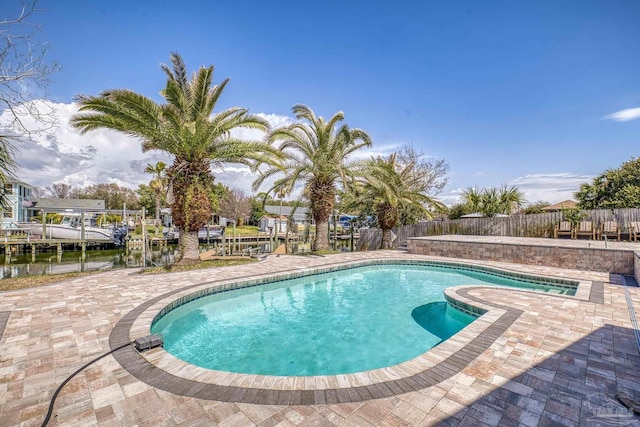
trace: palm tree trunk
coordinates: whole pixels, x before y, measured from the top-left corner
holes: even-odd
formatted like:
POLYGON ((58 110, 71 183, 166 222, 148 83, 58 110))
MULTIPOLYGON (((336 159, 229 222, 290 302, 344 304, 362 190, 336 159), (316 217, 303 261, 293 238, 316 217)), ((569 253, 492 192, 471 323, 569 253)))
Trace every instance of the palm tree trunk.
POLYGON ((336 191, 333 182, 314 181, 311 185, 309 190, 310 194, 310 206, 316 226, 316 233, 313 250, 317 251, 329 251, 328 226, 328 221, 333 209, 335 203, 336 191))
POLYGON ((314 244, 314 251, 329 251, 328 228, 328 220, 320 222, 316 221, 316 234, 314 244))
POLYGON ((377 209, 378 213, 378 222, 382 232, 382 238, 381 249, 392 249, 391 229, 396 225, 398 217, 398 208, 387 202, 379 204, 377 209))
POLYGON ((155 213, 156 227, 160 225, 160 208, 161 200, 159 195, 156 195, 155 206, 155 213))
POLYGON ((382 238, 381 249, 391 249, 392 247, 391 234, 391 229, 382 229, 382 238))
POLYGON ((195 261, 199 261, 199 250, 198 231, 186 231, 180 230, 179 255, 178 263, 186 263, 195 261))

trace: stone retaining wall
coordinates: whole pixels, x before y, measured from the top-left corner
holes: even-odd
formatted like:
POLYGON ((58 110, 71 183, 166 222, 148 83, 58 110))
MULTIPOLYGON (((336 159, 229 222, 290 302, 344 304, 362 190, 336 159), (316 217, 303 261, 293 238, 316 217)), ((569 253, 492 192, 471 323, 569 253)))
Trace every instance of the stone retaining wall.
POLYGON ((456 258, 497 261, 592 271, 607 272, 629 275, 634 275, 638 281, 640 274, 640 255, 634 251, 629 249, 562 247, 515 243, 464 241, 454 241, 431 237, 427 238, 412 238, 407 241, 407 249, 409 253, 456 258))

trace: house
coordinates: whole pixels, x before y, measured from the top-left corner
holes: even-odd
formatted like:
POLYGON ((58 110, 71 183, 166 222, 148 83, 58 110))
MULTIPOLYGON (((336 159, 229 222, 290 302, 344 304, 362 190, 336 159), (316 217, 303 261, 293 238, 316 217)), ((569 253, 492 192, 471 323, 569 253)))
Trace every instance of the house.
POLYGON ((356 216, 343 214, 339 214, 341 215, 337 216, 331 215, 329 218, 329 222, 330 226, 333 226, 334 220, 334 219, 337 220, 337 225, 343 228, 349 228, 352 219, 356 218, 356 216))
MULTIPOLYGON (((485 216, 483 213, 479 212, 475 212, 469 214, 463 215, 459 218, 485 218, 485 216)), ((498 213, 499 214, 495 214, 494 217, 509 217, 509 215, 498 213)))
POLYGON ((34 216, 37 216, 50 213, 80 212, 84 212, 88 211, 93 212, 105 212, 105 200, 87 199, 72 199, 50 198, 34 198, 32 202, 27 209, 29 220, 34 216))
POLYGON ((8 225, 12 223, 25 222, 29 221, 31 217, 29 209, 34 203, 32 200, 32 195, 33 187, 23 182, 15 180, 8 180, 4 186, 3 190, 6 197, 8 206, 2 209, 2 226, 8 225))
POLYGON ((565 200, 563 201, 555 204, 542 208, 543 211, 548 212, 554 212, 561 211, 565 209, 576 208, 578 203, 572 200, 565 200))
POLYGON ((76 211, 105 211, 105 201, 96 199, 73 199, 51 198, 39 198, 34 199, 35 205, 32 210, 51 212, 62 212, 71 210, 76 211))
POLYGON ((271 216, 265 215, 260 218, 259 225, 259 231, 264 232, 287 232, 287 226, 288 218, 284 215, 279 217, 277 216, 271 216))
MULTIPOLYGON (((289 218, 294 208, 290 206, 270 205, 265 205, 264 210, 268 213, 276 217, 279 215, 289 218)), ((295 213, 293 213, 292 224, 303 224, 308 223, 312 220, 309 214, 309 208, 300 206, 295 209, 295 213)))

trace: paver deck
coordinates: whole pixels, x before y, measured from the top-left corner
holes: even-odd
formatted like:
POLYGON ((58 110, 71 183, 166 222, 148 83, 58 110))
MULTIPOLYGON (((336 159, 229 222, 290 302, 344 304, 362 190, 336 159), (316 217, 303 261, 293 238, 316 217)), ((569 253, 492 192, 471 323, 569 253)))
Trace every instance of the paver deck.
MULTIPOLYGON (((447 291, 458 300, 489 309, 488 313, 465 330, 466 338, 457 337, 426 353, 433 359, 449 363, 419 382, 406 380, 395 383, 401 390, 385 390, 385 380, 360 389, 365 398, 352 395, 339 383, 325 388, 336 390, 335 396, 324 395, 327 403, 302 404, 304 383, 283 381, 277 389, 291 392, 268 396, 255 387, 251 399, 232 399, 226 395, 216 400, 197 398, 197 389, 184 390, 185 396, 154 387, 136 378, 112 356, 102 359, 71 380, 59 395, 50 425, 156 426, 161 425, 202 426, 387 425, 597 425, 616 407, 626 425, 640 425, 640 418, 628 417, 613 397, 619 389, 640 400, 640 360, 625 297, 625 288, 611 280, 609 274, 473 260, 467 263, 538 275, 569 278, 581 281, 588 290, 573 297, 557 296, 506 288, 460 287, 447 291), (481 333, 507 315, 505 328, 485 336, 481 333), (270 402, 244 403, 258 401, 258 395, 270 402), (457 351, 448 354, 446 344, 457 351), (280 400, 281 394, 288 397, 286 402, 280 400), (473 348, 463 348, 474 341, 473 348)), ((384 251, 313 257, 270 256, 263 262, 241 266, 157 275, 139 275, 129 270, 111 271, 43 287, 0 293, 0 312, 10 312, 0 342, 0 425, 41 425, 54 389, 81 365, 110 349, 109 338, 117 324, 130 312, 150 300, 191 285, 316 268, 353 261, 372 259, 447 259, 384 251)), ((640 307, 640 288, 628 289, 636 308, 640 307)))

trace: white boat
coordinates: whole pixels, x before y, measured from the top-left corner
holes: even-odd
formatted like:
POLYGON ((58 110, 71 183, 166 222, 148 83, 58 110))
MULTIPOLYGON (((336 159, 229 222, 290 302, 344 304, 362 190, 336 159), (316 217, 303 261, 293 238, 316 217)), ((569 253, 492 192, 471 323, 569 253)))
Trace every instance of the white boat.
POLYGON ((224 236, 225 228, 221 226, 217 225, 207 225, 207 226, 199 228, 198 233, 198 239, 201 240, 218 239, 224 236))
POLYGON ((38 237, 46 239, 68 239, 77 240, 81 239, 97 241, 100 240, 113 241, 113 228, 103 228, 94 224, 90 215, 84 217, 84 227, 82 227, 80 214, 64 214, 62 221, 58 224, 45 224, 43 230, 43 224, 34 222, 20 224, 22 228, 29 227, 32 235, 38 237))

